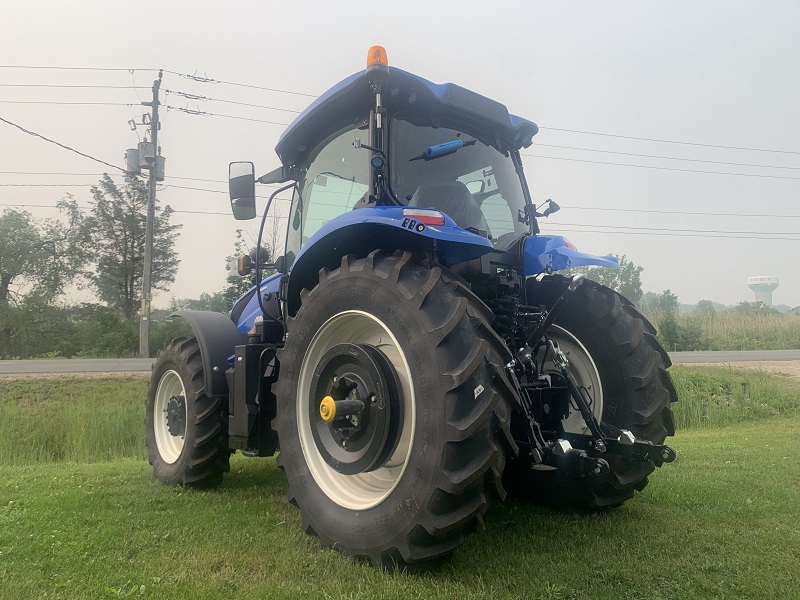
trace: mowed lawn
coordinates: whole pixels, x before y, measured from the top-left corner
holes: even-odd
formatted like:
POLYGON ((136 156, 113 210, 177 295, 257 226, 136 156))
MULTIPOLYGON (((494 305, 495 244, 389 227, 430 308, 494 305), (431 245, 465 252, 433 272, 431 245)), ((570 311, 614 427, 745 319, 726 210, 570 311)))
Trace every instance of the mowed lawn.
POLYGON ((0 598, 96 598, 126 596, 169 598, 603 598, 618 600, 633 598, 800 598, 800 413, 793 411, 724 427, 683 430, 672 441, 679 459, 655 472, 648 487, 621 508, 601 515, 567 514, 511 501, 493 508, 486 519, 487 531, 468 538, 464 546, 438 569, 421 575, 381 573, 320 547, 315 539, 301 533, 299 512, 285 501, 285 478, 272 459, 234 458, 231 472, 219 489, 207 492, 167 487, 152 480, 150 466, 138 456, 106 462, 48 462, 0 466, 0 598))

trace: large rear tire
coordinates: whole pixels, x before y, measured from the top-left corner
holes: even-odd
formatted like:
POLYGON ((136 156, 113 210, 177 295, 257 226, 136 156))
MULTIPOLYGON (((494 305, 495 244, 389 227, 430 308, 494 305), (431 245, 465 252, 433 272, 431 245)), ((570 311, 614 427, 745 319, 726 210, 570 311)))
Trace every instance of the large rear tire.
POLYGON ((193 338, 176 338, 161 351, 153 368, 146 404, 146 443, 150 462, 156 478, 167 484, 212 487, 221 483, 224 472, 229 471, 230 452, 227 441, 227 419, 226 408, 219 398, 210 398, 205 394, 203 364, 197 339, 193 338))
MULTIPOLYGON (((628 429, 638 438, 660 444, 675 431, 671 403, 678 399, 668 368, 672 362, 657 340, 655 330, 627 299, 607 287, 587 280, 576 290, 548 333, 566 350, 573 371, 581 386, 586 388, 593 400, 592 409, 599 421, 609 430, 628 429)), ((520 461, 510 465, 506 475, 509 490, 513 495, 564 508, 606 509, 618 506, 644 488, 654 467, 651 462, 606 455, 612 474, 599 486, 593 487, 586 478, 570 477, 557 470, 531 469, 520 461)), ((559 275, 529 282, 529 302, 551 306, 567 286, 567 281, 559 275)), ((574 410, 564 428, 574 433, 587 433, 581 415, 574 410)), ((544 370, 556 372, 555 367, 546 365, 544 370)))
MULTIPOLYGON (((279 402, 274 425, 280 439, 279 463, 288 475, 288 499, 300 508, 305 532, 319 536, 322 545, 389 569, 423 565, 453 552, 463 541, 464 535, 481 527, 491 496, 505 497, 501 481, 507 451, 515 449, 510 433, 511 392, 502 367, 509 359, 504 345, 489 326, 491 312, 454 276, 441 267, 414 263, 410 252, 388 256, 376 250, 364 258, 343 257, 340 269, 320 271, 319 285, 301 294, 302 306, 289 324, 285 347, 279 354, 282 372, 275 392, 279 402), (333 425, 323 421, 319 410, 331 383, 346 378, 345 371, 364 372, 375 356, 396 391, 386 396, 393 409, 386 439, 374 442, 367 466, 352 444, 344 448, 333 425), (335 377, 332 365, 341 365, 335 377)), ((380 414, 370 407, 360 414, 360 425, 368 432, 380 414)))

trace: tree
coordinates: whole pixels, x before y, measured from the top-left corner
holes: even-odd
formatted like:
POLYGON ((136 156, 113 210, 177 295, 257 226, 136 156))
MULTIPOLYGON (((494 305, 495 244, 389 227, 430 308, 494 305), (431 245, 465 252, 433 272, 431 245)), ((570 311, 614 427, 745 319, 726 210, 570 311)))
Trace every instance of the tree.
POLYGON ((658 308, 665 312, 674 313, 678 313, 679 304, 678 297, 668 289, 662 292, 658 297, 658 308))
MULTIPOLYGON (((118 310, 128 319, 133 320, 140 307, 143 275, 148 190, 144 182, 136 177, 126 177, 124 186, 119 186, 105 173, 98 186, 92 186, 92 204, 91 217, 86 219, 86 230, 91 236, 96 261, 94 270, 85 274, 100 299, 109 306, 118 310)), ((154 224, 153 253, 151 284, 153 290, 166 291, 174 280, 179 263, 174 247, 174 242, 182 225, 169 223, 173 210, 168 205, 161 211, 157 203, 154 224)))
MULTIPOLYGON (((249 252, 241 230, 237 230, 233 255, 226 257, 225 267, 228 272, 226 284, 221 293, 228 311, 232 307, 236 300, 247 292, 254 284, 255 267, 250 276, 241 276, 235 271, 231 269, 231 263, 241 255, 249 255, 254 266, 256 262, 256 246, 252 247, 249 252)), ((271 262, 274 255, 271 246, 275 244, 274 240, 268 240, 268 244, 262 244, 259 258, 262 264, 271 262)), ((262 270, 262 278, 274 271, 262 270)))
POLYGON ((19 336, 23 331, 36 329, 45 308, 50 307, 76 275, 86 260, 84 231, 81 226, 82 216, 74 199, 68 197, 57 205, 66 218, 66 223, 58 220, 47 220, 38 225, 32 215, 25 211, 6 209, 0 217, 0 357, 20 354, 20 348, 12 348, 12 339, 19 336))
POLYGON ((773 308, 768 306, 761 301, 757 301, 751 302, 743 301, 738 303, 733 310, 738 313, 745 315, 759 315, 776 314, 779 312, 773 308))
POLYGON ((606 267, 578 267, 569 271, 573 273, 584 273, 586 277, 618 292, 636 305, 642 297, 641 276, 644 267, 637 266, 624 255, 617 257, 621 266, 619 270, 606 267))
POLYGON ((712 318, 716 315, 716 310, 715 306, 713 302, 709 300, 702 300, 698 302, 695 308, 695 312, 700 315, 712 318))

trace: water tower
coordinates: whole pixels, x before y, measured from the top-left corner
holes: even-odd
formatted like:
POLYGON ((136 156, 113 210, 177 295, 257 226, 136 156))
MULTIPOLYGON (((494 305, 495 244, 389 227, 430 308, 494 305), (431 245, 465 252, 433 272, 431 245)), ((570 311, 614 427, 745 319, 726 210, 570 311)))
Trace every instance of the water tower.
POLYGON ((761 301, 766 306, 772 306, 772 292, 779 286, 779 278, 775 276, 757 276, 748 278, 748 287, 755 292, 755 302, 761 301))

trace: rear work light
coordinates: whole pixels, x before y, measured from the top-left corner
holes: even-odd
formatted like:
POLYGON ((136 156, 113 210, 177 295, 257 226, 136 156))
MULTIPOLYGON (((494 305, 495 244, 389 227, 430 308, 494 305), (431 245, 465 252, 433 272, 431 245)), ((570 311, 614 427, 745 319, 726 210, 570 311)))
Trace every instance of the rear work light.
POLYGON ((415 220, 420 223, 428 225, 445 225, 445 220, 444 215, 440 212, 435 210, 417 209, 403 209, 403 216, 406 218, 415 220))

